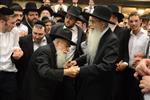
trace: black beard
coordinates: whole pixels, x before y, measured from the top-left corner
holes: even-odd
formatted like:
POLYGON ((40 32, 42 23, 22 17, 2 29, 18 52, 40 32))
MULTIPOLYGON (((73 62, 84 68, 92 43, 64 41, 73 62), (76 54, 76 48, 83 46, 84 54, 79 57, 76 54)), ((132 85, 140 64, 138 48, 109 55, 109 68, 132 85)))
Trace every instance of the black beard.
POLYGON ((22 23, 16 23, 16 26, 18 26, 22 23))

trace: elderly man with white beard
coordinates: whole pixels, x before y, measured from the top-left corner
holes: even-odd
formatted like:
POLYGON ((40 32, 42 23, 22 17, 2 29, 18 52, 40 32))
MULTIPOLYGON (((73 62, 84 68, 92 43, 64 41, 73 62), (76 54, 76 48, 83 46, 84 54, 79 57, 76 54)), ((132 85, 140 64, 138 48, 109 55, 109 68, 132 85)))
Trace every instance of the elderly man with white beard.
POLYGON ((57 34, 51 36, 53 40, 53 43, 51 43, 45 46, 41 47, 38 48, 33 54, 30 61, 28 69, 26 75, 24 83, 24 89, 23 87, 24 93, 24 100, 63 100, 63 89, 62 84, 63 86, 63 80, 64 76, 74 77, 76 73, 77 74, 79 70, 80 69, 76 66, 70 67, 65 66, 66 59, 66 55, 69 49, 70 45, 76 45, 75 43, 71 41, 72 34, 70 30, 66 29, 61 29, 57 31, 57 34))
POLYGON ((103 5, 100 6, 96 6, 92 14, 87 14, 90 16, 89 19, 89 27, 90 27, 87 44, 87 55, 84 55, 69 63, 67 64, 70 65, 78 65, 79 67, 79 72, 77 75, 78 79, 77 86, 77 100, 111 100, 112 80, 112 73, 115 68, 115 61, 117 60, 118 56, 119 49, 119 44, 118 40, 116 36, 111 30, 108 26, 108 22, 114 24, 110 21, 109 20, 110 18, 112 13, 110 9, 107 7, 103 5))

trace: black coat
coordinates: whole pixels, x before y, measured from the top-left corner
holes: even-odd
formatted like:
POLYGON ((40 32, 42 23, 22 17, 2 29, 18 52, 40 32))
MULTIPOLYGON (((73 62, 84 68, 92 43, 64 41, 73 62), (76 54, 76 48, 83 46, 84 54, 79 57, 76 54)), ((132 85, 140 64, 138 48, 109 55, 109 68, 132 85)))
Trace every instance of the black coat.
MULTIPOLYGON (((63 87, 65 88, 64 93, 64 100, 75 100, 76 93, 75 89, 76 91, 76 84, 75 80, 69 77, 64 77, 64 79, 63 83, 64 83, 63 87)), ((81 44, 85 39, 85 34, 81 28, 77 26, 78 31, 77 44, 73 59, 77 58, 83 54, 83 52, 81 48, 81 44)), ((61 29, 64 28, 64 24, 57 24, 53 26, 51 30, 51 33, 49 34, 56 34, 57 29, 61 29)))
POLYGON ((45 46, 41 47, 39 47, 33 54, 25 77, 24 84, 24 100, 60 100, 57 98, 62 98, 62 96, 60 96, 64 93, 59 91, 62 91, 61 90, 61 85, 63 78, 63 69, 57 69, 56 62, 56 50, 53 43, 51 43, 45 46), (58 93, 59 92, 60 92, 60 94, 58 93))
POLYGON ((127 43, 126 45, 126 40, 124 39, 127 39, 128 31, 130 31, 126 28, 123 28, 118 26, 117 25, 114 31, 114 32, 118 38, 119 40, 119 56, 118 61, 123 60, 124 60, 125 56, 124 54, 126 51, 128 47, 127 43))
MULTIPOLYGON (((99 43, 96 55, 92 64, 88 64, 83 66, 80 66, 79 79, 79 86, 77 100, 111 100, 112 81, 112 71, 113 73, 115 63, 118 57, 119 51, 119 42, 115 34, 112 33, 110 29, 108 29, 104 35, 102 37, 99 43)), ((78 66, 79 65, 85 63, 86 63, 86 56, 83 56, 77 59, 78 66)))
MULTIPOLYGON (((113 74, 113 80, 112 95, 112 100, 128 100, 127 97, 127 93, 126 88, 127 88, 124 84, 126 83, 124 72, 120 71, 122 72, 115 71, 113 74)), ((125 61, 123 60, 128 61, 124 59, 128 59, 129 58, 125 58, 125 54, 126 54, 128 48, 128 44, 126 42, 127 37, 128 37, 127 35, 129 34, 127 29, 125 28, 121 28, 123 27, 116 26, 115 30, 114 31, 114 32, 117 36, 119 40, 119 57, 117 61, 117 63, 121 61, 121 60, 125 61)))
MULTIPOLYGON (((21 49, 22 49, 24 53, 25 54, 21 57, 22 58, 15 62, 15 63, 18 70, 17 75, 17 79, 19 87, 20 88, 22 88, 22 82, 24 78, 24 76, 26 72, 28 65, 29 62, 32 55, 34 51, 33 42, 32 38, 32 34, 30 34, 24 37, 20 38, 19 43, 21 49)), ((46 35, 47 43, 47 44, 51 42, 50 38, 47 36, 46 35)))

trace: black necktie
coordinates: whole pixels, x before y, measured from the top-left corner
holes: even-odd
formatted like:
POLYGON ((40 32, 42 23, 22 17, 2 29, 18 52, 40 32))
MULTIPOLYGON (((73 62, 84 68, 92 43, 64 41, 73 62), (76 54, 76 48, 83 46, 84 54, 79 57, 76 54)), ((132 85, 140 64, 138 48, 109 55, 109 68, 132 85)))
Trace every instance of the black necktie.
POLYGON ((146 58, 149 58, 150 54, 149 56, 149 53, 150 41, 149 41, 147 46, 146 53, 146 58))

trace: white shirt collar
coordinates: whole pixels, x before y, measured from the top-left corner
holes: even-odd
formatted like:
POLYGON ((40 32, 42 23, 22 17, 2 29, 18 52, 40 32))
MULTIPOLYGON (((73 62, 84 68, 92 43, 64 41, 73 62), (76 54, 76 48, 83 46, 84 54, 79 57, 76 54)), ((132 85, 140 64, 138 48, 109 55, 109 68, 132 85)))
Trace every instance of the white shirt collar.
POLYGON ((109 26, 112 31, 113 33, 117 25, 109 24, 109 26))
POLYGON ((139 32, 135 35, 132 30, 130 33, 133 37, 134 36, 140 36, 140 35, 148 32, 142 28, 141 28, 139 32))

